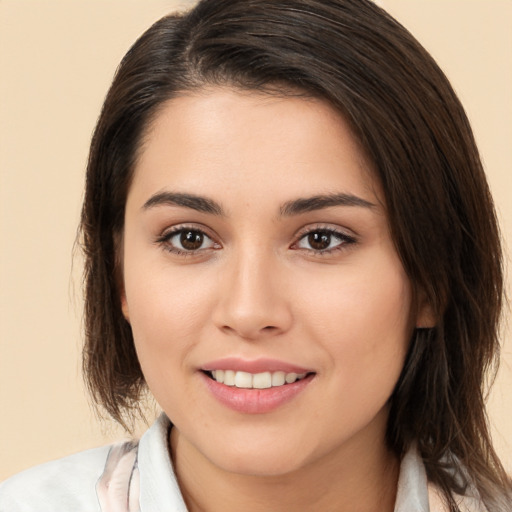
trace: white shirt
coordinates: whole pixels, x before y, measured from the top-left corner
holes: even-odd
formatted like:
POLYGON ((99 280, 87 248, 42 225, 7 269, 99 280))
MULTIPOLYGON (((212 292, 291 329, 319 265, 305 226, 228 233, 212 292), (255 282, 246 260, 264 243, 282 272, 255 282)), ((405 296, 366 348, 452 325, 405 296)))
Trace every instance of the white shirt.
MULTIPOLYGON (((0 512, 188 512, 180 491, 168 452, 167 444, 170 421, 163 414, 144 435, 138 443, 122 443, 86 451, 32 468, 16 475, 0 484, 0 512)), ((401 463, 395 508, 395 512, 435 512, 444 510, 434 490, 429 489, 423 462, 413 448, 404 457, 401 463), (429 509, 429 496, 432 503, 429 509)), ((464 499, 461 510, 471 512, 485 511, 476 501, 464 499)))

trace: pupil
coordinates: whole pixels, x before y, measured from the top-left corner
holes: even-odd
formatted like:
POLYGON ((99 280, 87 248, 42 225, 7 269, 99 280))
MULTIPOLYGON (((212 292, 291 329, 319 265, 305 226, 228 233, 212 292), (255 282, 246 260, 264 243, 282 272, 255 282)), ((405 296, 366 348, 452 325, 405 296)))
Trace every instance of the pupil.
POLYGON ((319 232, 315 232, 308 235, 308 241, 311 247, 317 250, 324 250, 328 248, 330 244, 331 235, 327 233, 319 232))
POLYGON ((181 234, 180 239, 181 244, 185 249, 190 250, 196 250, 200 248, 203 242, 203 236, 201 233, 194 231, 186 231, 181 234))

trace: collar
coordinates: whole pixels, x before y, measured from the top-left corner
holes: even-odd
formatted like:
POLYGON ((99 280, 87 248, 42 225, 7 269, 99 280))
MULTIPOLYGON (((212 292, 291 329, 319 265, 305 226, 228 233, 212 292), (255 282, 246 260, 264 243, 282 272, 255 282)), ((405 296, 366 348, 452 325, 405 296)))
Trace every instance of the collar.
POLYGON ((167 510, 175 512, 187 512, 187 508, 182 497, 169 455, 168 448, 168 434, 171 424, 166 415, 162 413, 158 419, 146 433, 140 438, 138 453, 138 466, 140 482, 140 512, 154 512, 167 510))
POLYGON ((401 461, 395 508, 395 512, 429 512, 429 502, 427 478, 423 462, 417 451, 416 447, 414 444, 404 456, 401 461))

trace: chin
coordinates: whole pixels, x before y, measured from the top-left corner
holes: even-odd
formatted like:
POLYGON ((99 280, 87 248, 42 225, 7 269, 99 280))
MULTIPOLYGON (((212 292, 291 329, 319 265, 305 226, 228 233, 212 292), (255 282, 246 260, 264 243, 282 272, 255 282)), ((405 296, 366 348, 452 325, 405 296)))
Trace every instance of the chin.
POLYGON ((266 477, 284 475, 292 473, 303 467, 316 456, 313 452, 314 447, 310 447, 298 436, 268 435, 254 432, 249 436, 227 436, 229 443, 220 440, 216 443, 210 443, 203 452, 211 463, 227 472, 239 474, 266 477))

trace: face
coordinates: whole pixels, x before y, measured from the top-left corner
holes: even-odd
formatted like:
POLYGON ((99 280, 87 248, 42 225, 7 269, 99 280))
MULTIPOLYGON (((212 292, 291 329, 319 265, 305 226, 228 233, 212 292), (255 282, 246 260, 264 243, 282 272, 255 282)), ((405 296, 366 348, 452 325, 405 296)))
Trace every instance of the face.
POLYGON ((247 474, 283 474, 332 457, 358 455, 384 441, 389 399, 401 371, 411 334, 419 315, 411 307, 411 287, 391 240, 383 198, 369 165, 343 118, 324 102, 312 99, 274 97, 259 93, 214 88, 172 99, 161 109, 144 142, 127 200, 123 246, 124 289, 122 293, 123 311, 132 327, 137 352, 149 389, 173 423, 184 447, 219 468, 247 474))

